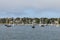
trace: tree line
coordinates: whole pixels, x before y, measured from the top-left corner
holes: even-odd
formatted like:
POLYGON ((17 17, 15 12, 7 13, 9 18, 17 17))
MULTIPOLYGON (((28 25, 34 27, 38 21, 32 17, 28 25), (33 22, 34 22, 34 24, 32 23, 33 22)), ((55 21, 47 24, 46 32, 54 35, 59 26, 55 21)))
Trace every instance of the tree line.
POLYGON ((17 24, 34 24, 32 23, 41 24, 55 24, 55 21, 59 23, 57 24, 60 24, 60 18, 28 18, 26 17, 22 18, 16 17, 18 18, 0 18, 0 24, 8 24, 9 23, 14 24, 12 23, 17 24))

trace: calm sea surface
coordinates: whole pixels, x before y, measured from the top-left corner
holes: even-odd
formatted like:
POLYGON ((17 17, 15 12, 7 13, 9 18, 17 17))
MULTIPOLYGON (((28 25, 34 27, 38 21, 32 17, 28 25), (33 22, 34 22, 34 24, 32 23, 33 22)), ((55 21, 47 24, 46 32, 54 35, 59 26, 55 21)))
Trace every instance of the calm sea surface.
POLYGON ((33 29, 32 26, 24 26, 16 25, 13 27, 7 27, 3 25, 0 25, 0 40, 60 40, 60 27, 48 26, 43 27, 37 26, 33 29))

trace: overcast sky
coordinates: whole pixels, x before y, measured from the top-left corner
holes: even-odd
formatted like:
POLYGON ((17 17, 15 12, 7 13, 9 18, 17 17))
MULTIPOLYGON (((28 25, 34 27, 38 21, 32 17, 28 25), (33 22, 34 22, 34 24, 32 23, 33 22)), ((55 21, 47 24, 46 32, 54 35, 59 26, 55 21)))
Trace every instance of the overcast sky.
POLYGON ((60 0, 0 0, 0 17, 60 17, 60 0))

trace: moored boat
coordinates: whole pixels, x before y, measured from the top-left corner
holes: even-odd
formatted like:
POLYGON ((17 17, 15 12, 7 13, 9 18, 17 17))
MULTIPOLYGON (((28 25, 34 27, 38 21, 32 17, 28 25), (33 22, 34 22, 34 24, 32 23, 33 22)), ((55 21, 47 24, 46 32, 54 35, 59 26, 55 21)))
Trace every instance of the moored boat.
POLYGON ((35 26, 32 26, 32 28, 35 28, 35 26))
POLYGON ((9 24, 4 25, 7 27, 11 27, 11 25, 9 24))
POLYGON ((41 27, 46 27, 43 25, 41 25, 41 27))

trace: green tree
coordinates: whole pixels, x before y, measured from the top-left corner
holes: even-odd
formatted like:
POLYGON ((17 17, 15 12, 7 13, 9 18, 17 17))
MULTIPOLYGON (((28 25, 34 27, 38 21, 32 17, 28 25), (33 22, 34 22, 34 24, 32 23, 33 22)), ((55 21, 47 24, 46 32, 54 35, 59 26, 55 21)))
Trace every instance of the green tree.
POLYGON ((35 23, 39 24, 40 23, 40 19, 39 18, 35 18, 35 23))
POLYGON ((2 23, 6 23, 6 19, 4 18, 2 18, 1 21, 2 23))

